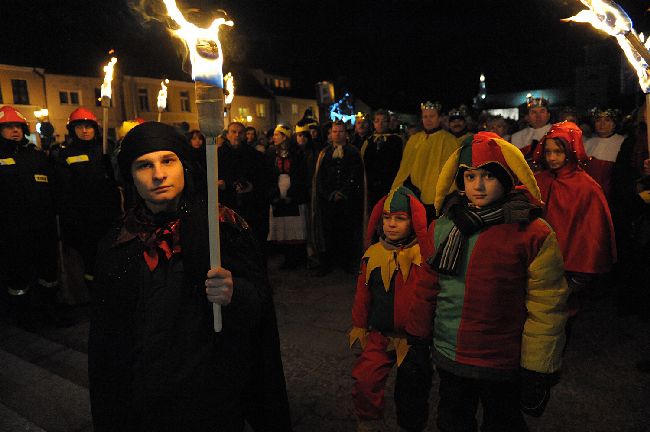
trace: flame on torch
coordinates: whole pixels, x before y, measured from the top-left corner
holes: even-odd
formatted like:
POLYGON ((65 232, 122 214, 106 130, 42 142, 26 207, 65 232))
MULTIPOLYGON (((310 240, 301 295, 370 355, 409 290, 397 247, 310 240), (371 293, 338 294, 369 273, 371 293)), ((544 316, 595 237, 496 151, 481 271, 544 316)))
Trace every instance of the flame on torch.
POLYGON ((224 78, 225 90, 225 98, 224 103, 228 106, 232 104, 235 94, 235 90, 234 79, 233 74, 229 72, 224 78))
POLYGON ((577 15, 561 20, 567 22, 571 21, 591 24, 595 28, 615 38, 625 54, 627 59, 638 75, 640 87, 644 93, 650 93, 650 52, 648 43, 644 44, 643 39, 635 32, 631 20, 625 11, 616 3, 610 0, 580 0, 588 9, 580 11, 577 15))
POLYGON ((105 74, 104 80, 101 86, 101 98, 106 97, 110 99, 112 96, 112 88, 111 84, 113 79, 114 67, 117 61, 117 57, 112 57, 106 66, 103 67, 105 74))
POLYGON ((163 0, 170 18, 175 21, 180 28, 172 32, 184 41, 189 51, 192 68, 192 76, 193 80, 197 80, 223 88, 223 78, 222 71, 223 59, 221 45, 218 35, 220 25, 233 26, 233 21, 222 18, 216 18, 208 28, 201 28, 191 23, 186 20, 176 4, 175 0, 163 0))
POLYGON ((158 93, 157 100, 157 106, 159 111, 163 111, 166 109, 167 101, 167 88, 166 84, 169 84, 169 80, 165 79, 164 81, 161 81, 161 88, 158 93))

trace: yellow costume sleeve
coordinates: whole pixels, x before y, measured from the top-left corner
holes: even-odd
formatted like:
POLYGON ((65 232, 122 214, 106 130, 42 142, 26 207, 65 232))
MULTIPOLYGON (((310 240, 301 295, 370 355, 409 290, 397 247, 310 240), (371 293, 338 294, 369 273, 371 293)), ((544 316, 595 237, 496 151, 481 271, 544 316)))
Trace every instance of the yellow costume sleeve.
POLYGON ((530 370, 543 373, 552 373, 559 369, 561 362, 561 356, 565 341, 565 325, 567 318, 567 300, 569 292, 565 278, 562 255, 554 233, 550 233, 546 239, 536 257, 530 265, 528 271, 528 278, 526 304, 528 315, 524 328, 521 350, 521 366, 530 370))

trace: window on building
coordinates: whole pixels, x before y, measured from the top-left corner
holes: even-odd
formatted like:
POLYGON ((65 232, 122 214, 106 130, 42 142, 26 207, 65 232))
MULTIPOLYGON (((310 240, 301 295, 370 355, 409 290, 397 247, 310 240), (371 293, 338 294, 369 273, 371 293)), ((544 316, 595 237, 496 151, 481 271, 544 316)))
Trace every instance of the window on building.
POLYGON ((137 90, 139 109, 139 111, 145 112, 149 112, 150 110, 149 99, 149 94, 148 89, 144 88, 138 88, 137 90))
POLYGON ((190 98, 189 91, 180 91, 180 110, 183 112, 191 112, 190 105, 190 98))
POLYGON ((280 88, 280 80, 278 79, 274 79, 274 87, 279 88, 280 88))
POLYGON ((11 80, 12 83, 13 101, 14 104, 23 105, 29 105, 29 96, 27 84, 27 80, 21 80, 15 79, 17 80, 11 80))
POLYGON ((291 111, 293 115, 298 114, 298 105, 296 103, 292 103, 291 106, 291 111))
POLYGON ((266 117, 266 105, 263 103, 257 103, 256 105, 255 103, 256 116, 262 118, 266 117))
POLYGON ((59 96, 60 104, 65 105, 80 105, 80 96, 78 91, 59 90, 59 96))
POLYGON ((284 80, 284 88, 289 89, 290 87, 290 80, 284 80))
POLYGON ((246 118, 248 115, 249 117, 249 109, 246 107, 239 107, 238 109, 238 113, 239 117, 246 118))

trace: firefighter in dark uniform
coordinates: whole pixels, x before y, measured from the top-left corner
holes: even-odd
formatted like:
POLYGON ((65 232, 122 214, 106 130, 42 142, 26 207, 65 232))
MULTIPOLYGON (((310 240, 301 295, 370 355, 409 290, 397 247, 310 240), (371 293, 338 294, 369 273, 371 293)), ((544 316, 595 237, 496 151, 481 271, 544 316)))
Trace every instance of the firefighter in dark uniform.
POLYGON ((2 201, 0 208, 0 224, 4 229, 0 241, 0 283, 3 295, 10 305, 10 315, 18 325, 29 328, 36 326, 41 323, 30 306, 34 303, 30 295, 30 288, 34 287, 38 289, 40 298, 48 313, 43 317, 52 318, 58 290, 57 275, 57 251, 56 222, 50 190, 50 172, 47 157, 31 145, 24 135, 30 134, 26 118, 11 106, 5 106, 0 109, 0 194, 2 201))
POLYGON ((120 214, 120 195, 110 161, 110 157, 102 154, 102 144, 97 119, 91 111, 83 107, 77 109, 70 114, 67 126, 70 139, 66 144, 53 150, 51 156, 54 162, 54 191, 55 201, 60 219, 62 239, 65 245, 75 249, 82 256, 84 267, 84 278, 89 285, 94 277, 93 268, 98 243, 111 226, 113 222, 120 214))

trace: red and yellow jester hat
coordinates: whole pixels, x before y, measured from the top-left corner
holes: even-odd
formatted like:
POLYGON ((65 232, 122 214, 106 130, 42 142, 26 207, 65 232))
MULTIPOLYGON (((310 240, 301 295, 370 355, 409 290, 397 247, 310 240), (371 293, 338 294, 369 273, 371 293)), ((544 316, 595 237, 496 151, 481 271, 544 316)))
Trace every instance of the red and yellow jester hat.
POLYGON ((463 169, 478 169, 488 164, 495 163, 502 167, 511 178, 513 186, 522 183, 534 199, 541 201, 541 194, 533 173, 520 150, 493 132, 480 132, 475 134, 471 143, 460 148, 453 153, 442 168, 436 188, 436 195, 434 203, 436 211, 440 215, 445 197, 456 188, 456 177, 463 169))
POLYGON ((545 147, 545 143, 547 139, 557 139, 561 141, 565 148, 565 152, 568 160, 568 164, 572 165, 576 167, 587 160, 588 157, 584 148, 581 129, 575 123, 567 121, 553 124, 551 128, 541 140, 533 156, 533 163, 541 167, 546 167, 544 151, 545 147))
POLYGON ((366 248, 370 246, 377 233, 382 227, 382 215, 401 212, 410 214, 412 227, 420 243, 427 238, 426 233, 427 228, 426 215, 426 211, 423 205, 410 189, 400 186, 378 201, 373 210, 369 218, 366 236, 366 248))

